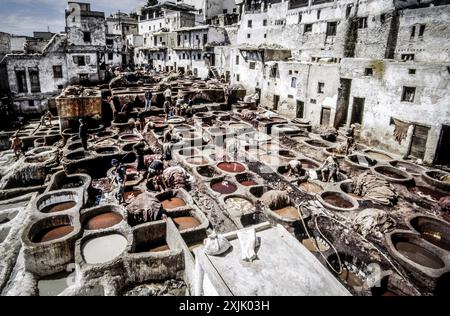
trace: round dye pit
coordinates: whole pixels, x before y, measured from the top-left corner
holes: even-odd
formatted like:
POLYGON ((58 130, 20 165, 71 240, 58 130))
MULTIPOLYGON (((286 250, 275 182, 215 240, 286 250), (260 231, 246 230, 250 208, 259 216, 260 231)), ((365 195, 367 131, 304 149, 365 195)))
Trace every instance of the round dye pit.
POLYGON ((405 237, 398 237, 393 240, 395 248, 398 252, 410 260, 422 266, 427 267, 433 269, 440 269, 444 267, 445 263, 435 254, 416 243, 414 239, 410 239, 405 237))
POLYGON ((399 169, 393 168, 395 167, 382 166, 378 166, 373 169, 375 172, 381 175, 391 179, 398 180, 406 180, 408 179, 408 175, 404 172, 399 169))
POLYGON ((255 180, 255 177, 251 174, 250 174, 244 173, 246 174, 241 174, 236 176, 236 178, 237 182, 244 186, 248 187, 250 186, 254 186, 258 184, 255 180))
POLYGON ((410 220, 410 224, 415 230, 421 234, 422 239, 423 239, 438 247, 447 251, 450 251, 450 225, 444 222, 431 217, 423 216, 419 216, 410 220))
POLYGON ((123 219, 123 218, 120 214, 113 212, 107 212, 94 216, 87 221, 85 225, 85 229, 90 230, 97 230, 109 228, 114 226, 120 223, 123 219))
POLYGON ((300 161, 302 164, 302 168, 307 169, 316 169, 320 167, 320 164, 312 160, 308 159, 300 159, 300 161))
POLYGON ((365 152, 365 155, 375 160, 382 161, 388 161, 393 159, 393 157, 389 156, 389 155, 382 152, 370 150, 369 150, 365 152))
POLYGON ((377 164, 377 161, 370 158, 366 156, 362 155, 352 155, 347 157, 347 159, 352 163, 358 166, 358 167, 367 168, 371 167, 377 164))
POLYGON ((76 202, 74 201, 65 201, 67 202, 62 202, 48 205, 41 209, 40 212, 45 213, 56 213, 65 211, 70 209, 76 206, 76 202))
POLYGON ((239 163, 233 162, 223 162, 218 164, 218 168, 226 172, 233 173, 239 173, 245 171, 245 166, 239 163))
POLYGON ((139 137, 135 135, 123 135, 119 137, 119 140, 127 142, 138 142, 140 141, 140 137, 139 137))
POLYGON ((74 143, 68 146, 67 149, 71 151, 77 150, 82 148, 83 147, 82 143, 77 143, 79 142, 75 143, 74 143))
POLYGON ((323 203, 325 207, 336 210, 348 210, 355 209, 359 206, 358 205, 357 201, 352 198, 348 195, 340 192, 328 191, 320 194, 322 205, 323 203))
POLYGON ((161 203, 164 209, 168 210, 175 209, 177 208, 186 206, 186 202, 183 199, 175 197, 173 197, 162 201, 161 203))
POLYGON ((220 173, 214 168, 210 166, 205 166, 203 167, 199 167, 196 169, 198 173, 199 174, 204 177, 209 178, 220 176, 220 173))
POLYGON ((118 148, 114 147, 101 147, 103 148, 98 148, 95 150, 97 154, 105 155, 109 155, 117 153, 119 151, 118 148))
POLYGON ((89 157, 91 156, 82 151, 78 152, 69 153, 66 157, 66 159, 71 160, 81 160, 89 157))
POLYGON ((228 181, 221 181, 211 184, 211 186, 212 190, 221 194, 231 194, 237 191, 237 186, 234 184, 228 181))
POLYGON ((286 206, 286 207, 276 210, 272 211, 275 213, 284 218, 285 218, 293 220, 297 220, 301 219, 300 214, 297 208, 293 206, 286 206))
POLYGON ((309 182, 304 182, 299 185, 299 189, 310 194, 317 194, 323 192, 323 188, 320 185, 309 182))
POLYGON ((331 146, 327 143, 319 140, 305 140, 305 143, 313 147, 320 148, 327 148, 331 146))
POLYGON ((136 143, 132 142, 134 143, 129 143, 123 146, 122 145, 122 150, 126 152, 132 152, 133 150, 133 146, 137 144, 138 143, 136 143))
POLYGON ((420 174, 426 170, 424 167, 412 163, 400 161, 392 161, 388 163, 390 164, 390 165, 399 169, 403 171, 405 171, 411 174, 417 175, 420 174))
POLYGON ((227 126, 231 129, 246 129, 250 127, 249 125, 241 123, 232 123, 227 126))
POLYGON ((187 164, 196 165, 204 165, 209 164, 209 160, 205 157, 195 157, 186 159, 187 164))
POLYGON ((255 197, 259 199, 260 198, 267 192, 272 190, 272 188, 268 187, 261 186, 257 186, 249 189, 250 193, 255 197))
POLYGON ((79 188, 83 186, 85 182, 84 182, 82 178, 78 177, 73 177, 75 178, 69 178, 58 188, 61 189, 66 189, 79 188))
POLYGON ((126 238, 119 234, 112 234, 90 239, 82 245, 82 254, 87 264, 100 264, 109 262, 115 259, 121 255, 126 249, 128 243, 126 238))
POLYGON ((187 148, 189 149, 184 149, 179 151, 179 155, 187 157, 191 157, 195 156, 199 154, 198 150, 194 148, 187 148))
POLYGON ((73 232, 74 228, 73 226, 69 225, 60 225, 62 226, 58 226, 45 229, 41 231, 35 236, 33 237, 32 241, 36 243, 42 243, 51 241, 56 240, 68 235, 73 232))
POLYGON ((442 198, 446 196, 448 196, 448 194, 444 193, 441 192, 429 187, 421 186, 416 186, 414 187, 410 187, 409 186, 408 191, 421 197, 424 198, 431 200, 438 201, 442 198))
POLYGON ((201 225, 200 221, 199 221, 195 218, 191 216, 186 216, 188 217, 181 217, 173 218, 173 220, 175 224, 179 231, 183 231, 197 227, 201 225))
POLYGON ((296 156, 293 152, 284 150, 280 150, 278 153, 281 157, 286 158, 295 158, 296 156))
POLYGON ((96 134, 97 137, 99 138, 103 138, 112 137, 116 135, 112 132, 104 131, 106 132, 101 132, 96 134))

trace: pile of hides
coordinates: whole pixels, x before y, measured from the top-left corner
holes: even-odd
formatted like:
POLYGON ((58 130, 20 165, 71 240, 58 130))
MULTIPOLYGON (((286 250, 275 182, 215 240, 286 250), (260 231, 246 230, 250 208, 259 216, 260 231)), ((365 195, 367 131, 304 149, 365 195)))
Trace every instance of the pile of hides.
POLYGON ((186 188, 189 180, 188 179, 188 175, 187 173, 182 167, 178 166, 173 166, 175 167, 170 167, 166 169, 165 169, 163 173, 169 187, 173 189, 177 189, 186 188))
POLYGON ((255 119, 256 119, 256 113, 253 111, 246 109, 244 109, 241 113, 240 115, 243 120, 247 121, 251 121, 255 119))
POLYGON ((173 280, 169 280, 161 284, 143 284, 136 287, 128 291, 123 294, 125 296, 186 296, 186 284, 182 281, 173 280))
POLYGON ((362 211, 353 219, 352 224, 353 229, 364 237, 372 235, 380 239, 383 238, 385 232, 394 227, 395 227, 396 223, 392 218, 390 218, 386 212, 380 209, 366 209, 362 211))
POLYGON ((132 203, 127 206, 128 217, 131 223, 135 225, 161 220, 163 213, 163 209, 162 205, 158 199, 156 199, 151 193, 145 192, 135 198, 132 203))
POLYGON ((320 135, 321 138, 327 141, 331 141, 332 142, 336 141, 338 134, 337 130, 335 128, 329 127, 319 126, 321 127, 317 127, 315 132, 320 135))
POLYGON ((402 141, 406 139, 408 132, 408 130, 411 125, 410 123, 403 122, 399 120, 395 119, 393 119, 395 127, 394 132, 394 137, 396 141, 400 144, 402 143, 402 141))
POLYGON ((291 204, 291 201, 288 195, 285 191, 273 190, 266 192, 261 198, 262 203, 268 208, 272 210, 276 210, 281 209, 291 204))
POLYGON ((130 83, 126 78, 125 76, 121 75, 118 76, 111 80, 109 85, 111 90, 113 88, 118 88, 130 85, 130 83))
POLYGON ((378 204, 389 206, 393 205, 398 196, 394 189, 388 182, 373 175, 368 172, 365 172, 358 176, 353 180, 354 193, 366 199, 378 204))

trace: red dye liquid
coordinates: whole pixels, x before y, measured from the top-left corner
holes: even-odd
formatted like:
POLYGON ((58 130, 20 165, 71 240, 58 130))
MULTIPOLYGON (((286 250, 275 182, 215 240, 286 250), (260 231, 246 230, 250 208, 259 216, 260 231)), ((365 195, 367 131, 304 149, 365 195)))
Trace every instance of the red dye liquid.
POLYGON ((429 196, 433 199, 437 201, 438 201, 443 197, 447 196, 447 194, 445 194, 427 187, 421 186, 415 186, 417 187, 412 187, 407 189, 412 193, 421 193, 422 195, 429 196))
POLYGON ((91 218, 87 223, 86 225, 86 229, 91 230, 96 230, 108 228, 116 225, 122 221, 123 220, 122 216, 116 213, 112 212, 108 212, 106 213, 100 214, 91 218))
POLYGON ((219 182, 212 185, 211 188, 215 191, 222 194, 229 194, 234 193, 237 189, 236 185, 233 184, 227 181, 221 181, 223 182, 219 182))
POLYGON ((229 162, 223 162, 218 165, 218 168, 224 171, 232 173, 239 173, 245 171, 245 168, 242 164, 229 162))
POLYGON ((73 201, 69 201, 69 202, 58 203, 56 204, 50 205, 44 208, 41 212, 46 213, 54 213, 61 212, 72 208, 77 204, 73 201))
POLYGON ((241 185, 246 186, 253 186, 258 184, 254 181, 250 180, 248 180, 240 182, 241 185))
POLYGON ((337 195, 329 195, 323 198, 325 202, 336 207, 343 208, 352 208, 353 206, 353 204, 337 195))
POLYGON ((42 232, 42 237, 38 237, 36 241, 39 242, 46 242, 59 239, 71 233, 74 229, 74 227, 67 225, 63 225, 65 226, 54 227, 42 232))

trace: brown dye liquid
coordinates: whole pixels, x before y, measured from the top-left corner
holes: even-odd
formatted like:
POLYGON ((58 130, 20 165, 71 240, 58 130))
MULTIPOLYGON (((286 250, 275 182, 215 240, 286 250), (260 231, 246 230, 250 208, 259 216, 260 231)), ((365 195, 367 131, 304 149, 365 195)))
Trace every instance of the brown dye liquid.
POLYGON ((116 225, 122 221, 123 219, 121 215, 113 212, 108 212, 106 213, 100 214, 91 218, 85 225, 86 229, 91 230, 96 230, 108 228, 116 225))
POLYGON ((196 227, 201 225, 201 223, 195 218, 190 216, 188 217, 182 217, 174 218, 173 220, 179 231, 182 231, 196 227))
POLYGON ((72 201, 67 201, 69 202, 64 202, 51 205, 48 206, 41 210, 43 211, 40 212, 47 213, 55 213, 60 212, 73 208, 76 204, 76 202, 72 201))
POLYGON ((245 171, 245 167, 242 164, 236 163, 223 162, 218 165, 218 168, 224 171, 232 173, 239 173, 245 171))
POLYGON ((431 197, 434 200, 438 201, 443 197, 447 196, 447 194, 445 194, 427 187, 421 186, 415 186, 417 187, 412 187, 407 189, 412 193, 418 194, 431 197))
POLYGON ((42 232, 41 232, 40 236, 35 240, 38 242, 46 242, 58 239, 63 237, 71 233, 74 229, 74 227, 67 225, 62 225, 64 226, 54 227, 46 230, 42 232))
POLYGON ((439 269, 444 267, 444 263, 435 255, 429 251, 411 243, 405 242, 398 242, 395 246, 398 251, 403 255, 412 261, 423 266, 435 269, 439 269))
POLYGON ((298 209, 292 206, 288 206, 281 209, 273 211, 283 217, 296 220, 300 219, 300 215, 298 209))
POLYGON ((238 190, 237 189, 236 185, 233 184, 227 181, 221 181, 223 182, 214 183, 211 187, 213 191, 223 194, 229 194, 233 193, 238 190))
POLYGON ((239 183, 244 186, 253 186, 258 184, 254 181, 250 180, 246 180, 239 183))
POLYGON ((186 206, 186 204, 184 200, 174 197, 176 198, 170 198, 163 201, 162 200, 162 205, 164 209, 168 210, 169 209, 174 209, 180 207, 186 206))
POLYGON ((165 240, 159 240, 157 241, 153 241, 146 243, 144 243, 137 245, 135 252, 137 253, 154 252, 160 252, 170 250, 170 248, 167 244, 165 240))
POLYGON ((331 205, 341 208, 352 208, 353 206, 353 204, 337 195, 327 195, 329 196, 323 197, 324 201, 331 205))
POLYGON ((306 192, 311 193, 317 194, 315 193, 320 193, 324 190, 320 186, 312 183, 306 182, 299 184, 299 189, 306 192))
POLYGON ((378 169, 377 172, 387 177, 389 177, 395 179, 404 179, 406 178, 402 175, 395 172, 390 171, 386 169, 378 169))

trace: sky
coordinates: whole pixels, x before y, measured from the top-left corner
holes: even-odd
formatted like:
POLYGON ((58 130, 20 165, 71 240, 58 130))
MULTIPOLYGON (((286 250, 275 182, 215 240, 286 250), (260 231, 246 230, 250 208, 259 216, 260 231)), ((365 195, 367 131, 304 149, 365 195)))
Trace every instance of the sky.
MULTIPOLYGON (((63 32, 65 27, 65 9, 69 0, 0 0, 0 32, 4 32, 19 35, 32 35, 33 31, 46 31, 50 26, 50 31, 56 33, 63 32)), ((147 0, 82 0, 78 2, 86 2, 91 3, 91 10, 105 12, 106 16, 119 10, 122 12, 128 13, 145 4, 147 0)))

